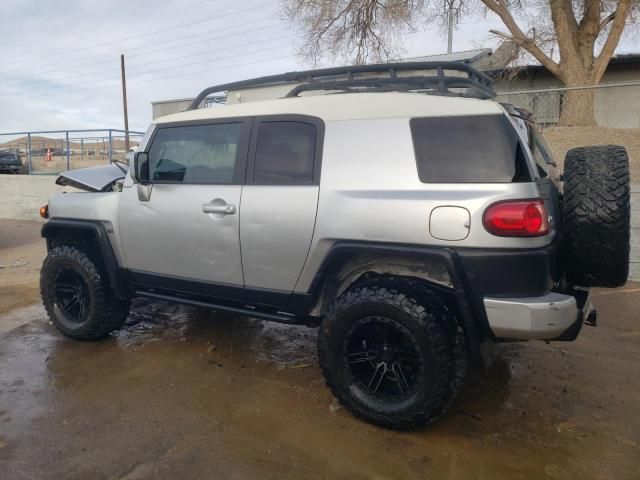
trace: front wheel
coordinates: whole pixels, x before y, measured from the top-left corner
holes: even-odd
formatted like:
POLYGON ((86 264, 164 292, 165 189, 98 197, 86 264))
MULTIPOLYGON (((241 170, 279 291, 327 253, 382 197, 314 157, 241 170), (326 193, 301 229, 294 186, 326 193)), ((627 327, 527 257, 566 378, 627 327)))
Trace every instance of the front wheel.
POLYGON ((457 327, 451 328, 449 312, 437 296, 425 290, 419 296, 410 290, 405 294, 400 286, 370 286, 362 285, 348 290, 335 301, 320 328, 318 346, 320 364, 327 383, 340 402, 358 416, 372 423, 389 428, 405 430, 420 428, 432 423, 446 411, 459 389, 466 370, 466 350, 461 345, 457 327))
POLYGON ((40 287, 42 300, 46 311, 54 326, 66 336, 80 340, 97 340, 105 337, 111 332, 121 327, 126 319, 129 308, 128 301, 115 298, 106 284, 97 266, 83 251, 71 246, 61 246, 52 249, 44 260, 40 277, 40 287))

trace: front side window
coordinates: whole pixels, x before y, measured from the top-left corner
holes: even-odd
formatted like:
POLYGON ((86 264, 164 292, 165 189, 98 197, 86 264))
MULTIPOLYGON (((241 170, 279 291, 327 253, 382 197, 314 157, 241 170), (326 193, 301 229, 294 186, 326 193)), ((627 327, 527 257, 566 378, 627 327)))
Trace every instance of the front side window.
POLYGON ((237 167, 238 147, 240 142, 242 123, 229 123, 227 124, 200 125, 160 128, 157 132, 149 150, 149 172, 152 182, 165 182, 199 184, 234 184, 234 174, 237 167))
POLYGON ((262 122, 259 127, 256 146, 253 182, 257 184, 279 184, 284 185, 307 184, 313 183, 314 160, 316 143, 316 128, 313 124, 291 121, 273 121, 271 122, 262 122))

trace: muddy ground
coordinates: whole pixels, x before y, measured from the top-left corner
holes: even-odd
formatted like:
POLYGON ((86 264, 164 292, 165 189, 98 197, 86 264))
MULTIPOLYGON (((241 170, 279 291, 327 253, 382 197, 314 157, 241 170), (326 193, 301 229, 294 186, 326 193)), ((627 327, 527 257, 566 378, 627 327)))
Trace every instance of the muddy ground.
POLYGON ((125 328, 108 340, 92 343, 75 342, 62 337, 47 321, 37 297, 37 270, 44 251, 36 224, 0 222, 0 332, 0 450, 0 479, 289 479, 386 479, 640 479, 640 284, 597 292, 600 327, 585 328, 577 342, 546 344, 539 342, 505 344, 497 347, 495 362, 487 373, 474 373, 453 409, 432 428, 416 433, 393 432, 362 423, 337 406, 323 381, 315 359, 315 331, 304 327, 288 327, 212 311, 138 300, 125 328))

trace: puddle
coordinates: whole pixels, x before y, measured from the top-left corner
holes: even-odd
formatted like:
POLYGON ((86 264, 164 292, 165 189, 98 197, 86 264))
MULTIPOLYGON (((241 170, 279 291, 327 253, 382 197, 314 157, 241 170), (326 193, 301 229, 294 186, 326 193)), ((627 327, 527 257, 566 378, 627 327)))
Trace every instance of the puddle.
MULTIPOLYGON (((125 326, 103 342, 78 342, 62 337, 47 321, 39 304, 0 316, 0 326, 11 324, 11 330, 0 336, 0 468, 2 479, 35 478, 209 478, 213 472, 221 478, 321 479, 395 478, 404 479, 441 478, 519 478, 632 478, 640 469, 640 420, 635 413, 640 400, 637 366, 640 361, 640 337, 634 336, 618 342, 620 332, 637 330, 636 320, 618 309, 621 300, 612 294, 598 304, 603 318, 618 319, 618 324, 585 331, 583 338, 572 344, 529 343, 498 345, 497 360, 487 373, 474 373, 450 412, 428 430, 411 433, 392 432, 368 425, 336 405, 318 370, 315 348, 316 331, 303 326, 288 326, 209 310, 141 299, 136 300, 125 326)), ((626 294, 628 307, 636 300, 626 294)))

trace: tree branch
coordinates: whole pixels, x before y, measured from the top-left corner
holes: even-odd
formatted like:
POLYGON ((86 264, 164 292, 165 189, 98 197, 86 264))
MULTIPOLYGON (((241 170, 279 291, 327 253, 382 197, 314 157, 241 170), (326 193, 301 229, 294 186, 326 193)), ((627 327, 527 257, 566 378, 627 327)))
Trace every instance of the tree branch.
POLYGON ((594 62, 594 84, 599 83, 614 52, 618 44, 624 29, 625 25, 630 13, 632 0, 619 0, 608 36, 599 55, 596 58, 594 62))
POLYGON ((491 29, 493 30, 489 30, 489 32, 500 37, 510 41, 514 41, 514 40, 513 36, 506 33, 502 32, 498 30, 495 30, 491 29))
POLYGON ((510 39, 533 55, 544 67, 560 79, 561 73, 559 66, 546 54, 542 51, 535 41, 526 35, 520 28, 509 11, 506 0, 481 0, 489 9, 499 16, 512 35, 510 39))
POLYGON ((602 20, 599 25, 599 31, 602 31, 609 23, 613 21, 617 13, 617 10, 616 10, 603 19, 602 20))

